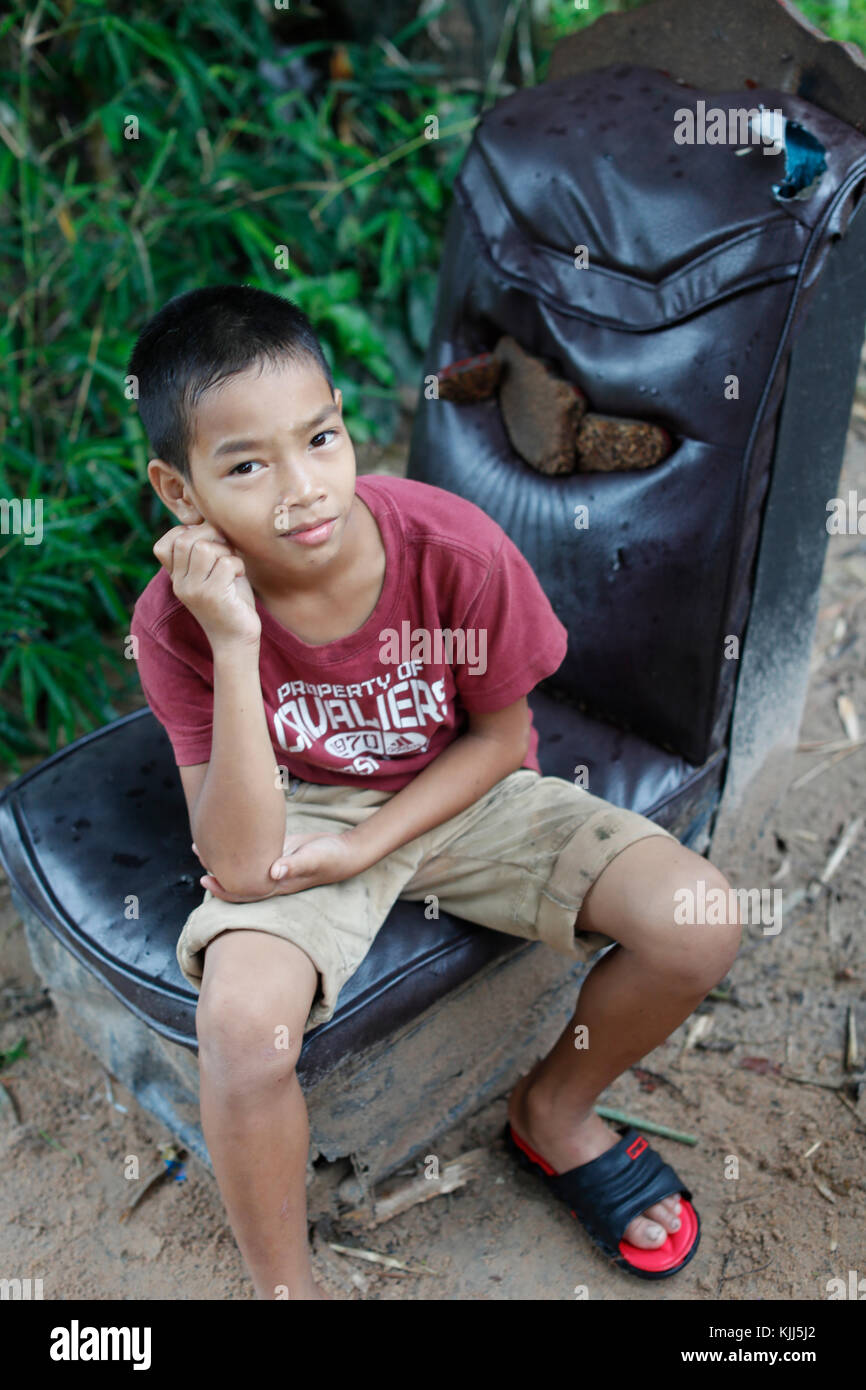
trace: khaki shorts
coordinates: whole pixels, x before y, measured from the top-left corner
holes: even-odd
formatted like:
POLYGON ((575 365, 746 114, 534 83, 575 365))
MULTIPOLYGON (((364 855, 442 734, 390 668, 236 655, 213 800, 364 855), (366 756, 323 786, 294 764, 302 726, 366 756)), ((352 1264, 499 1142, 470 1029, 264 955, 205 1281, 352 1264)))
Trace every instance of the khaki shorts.
MULTIPOLYGON (((292 941, 311 958, 320 976, 319 985, 304 1032, 332 1018, 340 990, 362 962, 396 899, 422 900, 435 894, 439 907, 467 921, 532 941, 543 941, 557 953, 583 961, 612 943, 613 938, 596 932, 575 933, 574 924, 585 894, 603 869, 624 847, 649 836, 675 837, 645 816, 612 804, 561 778, 522 768, 508 774, 469 807, 403 845, 351 879, 249 902, 226 902, 205 890, 203 901, 187 918, 175 952, 183 975, 197 991, 201 986, 205 946, 227 928, 254 928, 292 941), (573 839, 579 848, 580 883, 557 867, 560 856, 573 839)), ((285 792, 287 831, 335 833, 360 824, 397 793, 370 788, 312 784, 293 777, 285 792)))

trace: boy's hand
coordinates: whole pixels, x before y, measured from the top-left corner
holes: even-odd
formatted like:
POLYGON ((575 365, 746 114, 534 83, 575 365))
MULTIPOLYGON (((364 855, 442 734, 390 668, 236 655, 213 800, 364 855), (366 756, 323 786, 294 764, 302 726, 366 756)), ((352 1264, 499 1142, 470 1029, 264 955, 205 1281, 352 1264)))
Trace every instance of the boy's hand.
MULTIPOLYGON (((361 856, 349 832, 333 834, 291 834, 286 836, 282 855, 272 864, 269 875, 273 882, 273 890, 254 898, 228 893, 213 875, 206 874, 200 878, 200 883, 216 897, 232 902, 258 901, 275 896, 294 893, 307 888, 340 881, 352 877, 368 866, 361 856)), ((198 855, 194 842, 193 850, 198 855)))
POLYGON ((255 606, 255 596, 246 574, 244 563, 220 531, 207 521, 194 525, 172 527, 153 547, 153 553, 169 573, 174 593, 196 618, 213 647, 217 644, 257 644, 261 636, 261 621, 255 606))

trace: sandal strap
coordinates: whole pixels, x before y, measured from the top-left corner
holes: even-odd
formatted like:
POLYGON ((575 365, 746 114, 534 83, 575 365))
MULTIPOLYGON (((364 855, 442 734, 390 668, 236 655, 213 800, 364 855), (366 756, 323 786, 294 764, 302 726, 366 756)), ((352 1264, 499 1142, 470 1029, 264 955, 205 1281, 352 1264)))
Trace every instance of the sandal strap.
POLYGON ((635 1127, 626 1127, 618 1144, 597 1158, 565 1173, 546 1177, 550 1188, 573 1209, 590 1233, 606 1241, 615 1252, 629 1223, 650 1206, 668 1196, 680 1194, 690 1202, 691 1194, 672 1167, 666 1163, 635 1127))

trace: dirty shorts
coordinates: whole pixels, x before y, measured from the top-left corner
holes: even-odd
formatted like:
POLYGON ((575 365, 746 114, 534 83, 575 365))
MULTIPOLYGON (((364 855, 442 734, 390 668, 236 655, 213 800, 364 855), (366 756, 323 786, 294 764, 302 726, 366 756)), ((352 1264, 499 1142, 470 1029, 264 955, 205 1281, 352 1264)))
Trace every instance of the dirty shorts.
MULTIPOLYGON (((612 943, 612 937, 592 932, 574 933, 574 922, 586 893, 602 870, 622 849, 647 836, 675 837, 643 815, 611 804, 562 778, 522 768, 509 773, 469 807, 399 847, 353 878, 248 902, 226 902, 205 890, 203 901, 188 917, 175 950, 182 974, 197 991, 202 982, 205 946, 217 935, 230 928, 258 929, 292 941, 312 959, 320 979, 304 1032, 331 1019, 341 987, 359 967, 397 898, 422 901, 435 894, 439 907, 467 921, 532 941, 543 941, 555 951, 574 960, 585 960, 612 943), (558 869, 559 858, 573 839, 577 848, 580 882, 568 882, 567 866, 558 869)), ((286 792, 286 833, 340 833, 363 822, 397 793, 374 788, 316 784, 292 777, 286 792)))

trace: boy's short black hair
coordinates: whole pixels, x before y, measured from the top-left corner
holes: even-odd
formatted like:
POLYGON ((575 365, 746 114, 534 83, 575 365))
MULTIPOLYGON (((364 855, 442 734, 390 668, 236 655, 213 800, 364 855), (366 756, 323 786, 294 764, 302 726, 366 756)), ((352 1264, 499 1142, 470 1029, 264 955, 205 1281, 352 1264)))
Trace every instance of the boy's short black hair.
POLYGON ((191 480, 189 453, 194 437, 194 411, 205 390, 257 363, 312 362, 320 368, 334 397, 332 374, 319 341, 307 316, 291 300, 244 284, 223 284, 193 290, 170 299, 147 323, 136 342, 126 374, 137 379, 139 415, 155 456, 176 467, 187 482, 191 480))

